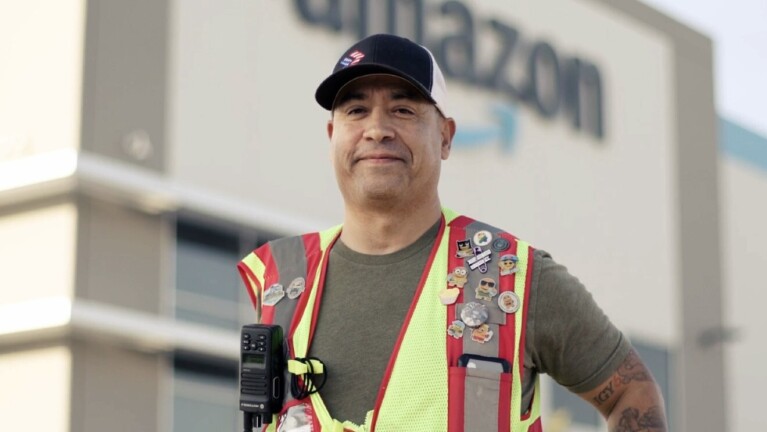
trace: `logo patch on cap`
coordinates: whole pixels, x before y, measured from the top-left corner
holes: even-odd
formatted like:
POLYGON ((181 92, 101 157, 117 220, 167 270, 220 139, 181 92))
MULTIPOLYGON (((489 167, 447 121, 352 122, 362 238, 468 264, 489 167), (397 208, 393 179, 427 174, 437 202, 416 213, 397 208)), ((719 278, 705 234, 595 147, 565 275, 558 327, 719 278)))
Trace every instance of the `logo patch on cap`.
POLYGON ((344 67, 346 67, 357 64, 361 59, 366 56, 361 52, 356 50, 346 56, 340 63, 344 67))

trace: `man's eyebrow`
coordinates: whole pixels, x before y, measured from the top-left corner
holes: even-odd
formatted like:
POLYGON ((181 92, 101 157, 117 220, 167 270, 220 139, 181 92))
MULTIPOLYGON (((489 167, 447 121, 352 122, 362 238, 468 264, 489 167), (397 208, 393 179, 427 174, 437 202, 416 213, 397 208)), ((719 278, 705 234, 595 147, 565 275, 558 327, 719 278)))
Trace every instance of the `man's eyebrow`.
POLYGON ((334 106, 338 107, 350 101, 355 100, 363 100, 367 98, 364 92, 356 90, 351 90, 340 95, 335 102, 334 106))
MULTIPOLYGON (((393 100, 407 100, 417 102, 426 101, 425 97, 415 89, 403 87, 394 87, 390 89, 390 95, 393 100)), ((361 90, 356 90, 352 89, 339 95, 334 103, 334 107, 339 107, 350 101, 362 101, 368 99, 368 94, 361 90)))
POLYGON ((410 88, 394 88, 391 92, 392 99, 397 100, 406 99, 404 100, 418 101, 422 101, 426 99, 418 92, 414 89, 410 88))

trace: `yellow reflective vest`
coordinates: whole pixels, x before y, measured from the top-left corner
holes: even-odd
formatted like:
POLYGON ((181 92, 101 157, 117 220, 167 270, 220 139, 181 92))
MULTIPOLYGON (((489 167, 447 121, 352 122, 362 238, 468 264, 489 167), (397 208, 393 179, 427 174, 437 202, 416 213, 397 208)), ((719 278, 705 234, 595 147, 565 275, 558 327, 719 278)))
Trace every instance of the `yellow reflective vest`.
MULTIPOLYGON (((523 413, 521 407, 525 328, 534 249, 508 233, 443 208, 443 220, 435 243, 385 372, 374 409, 369 412, 363 426, 336 419, 328 411, 319 392, 299 401, 288 395, 283 411, 269 424, 267 430, 288 431, 429 431, 470 432, 493 431, 534 432, 541 431, 539 385, 537 381, 531 407, 523 413), (505 360, 502 372, 480 361, 468 366, 465 360, 473 355, 505 360)), ((237 267, 247 286, 261 323, 278 324, 285 330, 289 359, 307 357, 321 302, 329 253, 343 227, 337 226, 325 231, 276 240, 260 247, 242 260, 237 267)))

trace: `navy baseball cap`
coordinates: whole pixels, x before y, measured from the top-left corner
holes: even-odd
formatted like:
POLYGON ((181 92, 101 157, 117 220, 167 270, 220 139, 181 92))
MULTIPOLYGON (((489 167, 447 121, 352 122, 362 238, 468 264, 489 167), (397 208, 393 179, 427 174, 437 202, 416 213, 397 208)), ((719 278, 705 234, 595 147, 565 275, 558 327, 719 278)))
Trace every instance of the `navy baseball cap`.
POLYGON ((376 34, 361 40, 348 49, 336 63, 330 76, 325 79, 316 90, 315 99, 325 109, 332 110, 338 92, 347 84, 357 78, 373 74, 384 74, 397 76, 409 82, 428 100, 432 102, 443 115, 447 116, 446 108, 447 96, 445 80, 432 54, 428 49, 405 38, 389 34, 376 34))

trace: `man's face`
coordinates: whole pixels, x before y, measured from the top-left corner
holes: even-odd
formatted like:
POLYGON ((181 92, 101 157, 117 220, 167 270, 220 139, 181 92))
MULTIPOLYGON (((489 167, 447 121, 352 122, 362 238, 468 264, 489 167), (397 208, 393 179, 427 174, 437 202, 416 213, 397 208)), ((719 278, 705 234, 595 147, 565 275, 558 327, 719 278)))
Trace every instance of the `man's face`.
POLYGON ((404 204, 418 200, 436 199, 441 160, 447 159, 455 128, 453 120, 443 118, 436 108, 408 83, 400 78, 384 75, 371 75, 355 80, 339 92, 327 129, 331 144, 332 158, 339 187, 347 203, 367 207, 379 205, 404 204))

